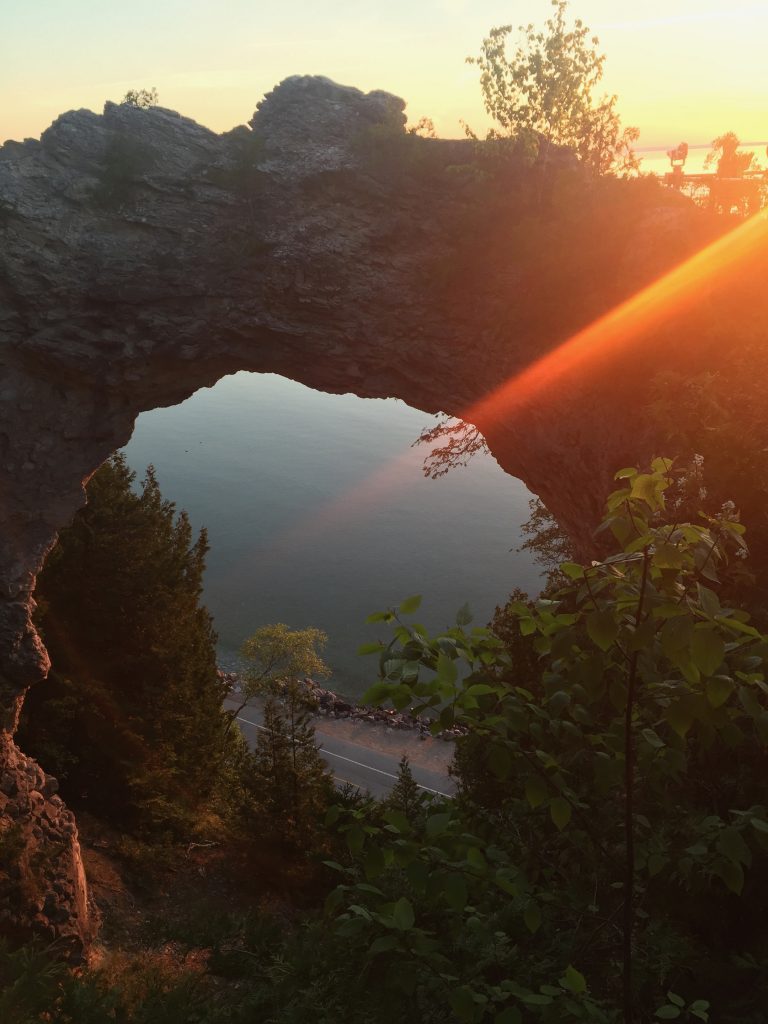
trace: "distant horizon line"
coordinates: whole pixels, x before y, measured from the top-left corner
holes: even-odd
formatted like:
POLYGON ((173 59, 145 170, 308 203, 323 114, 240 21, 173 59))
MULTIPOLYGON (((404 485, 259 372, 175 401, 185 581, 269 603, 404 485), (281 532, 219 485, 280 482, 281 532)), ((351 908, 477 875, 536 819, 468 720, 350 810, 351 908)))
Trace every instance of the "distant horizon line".
MULTIPOLYGON (((656 146, 640 146, 634 147, 636 152, 647 152, 664 150, 665 146, 661 145, 656 146)), ((738 143, 742 147, 768 146, 768 140, 760 141, 746 141, 738 143)), ((712 142, 706 143, 688 144, 689 150, 694 149, 708 149, 712 147, 712 142)))

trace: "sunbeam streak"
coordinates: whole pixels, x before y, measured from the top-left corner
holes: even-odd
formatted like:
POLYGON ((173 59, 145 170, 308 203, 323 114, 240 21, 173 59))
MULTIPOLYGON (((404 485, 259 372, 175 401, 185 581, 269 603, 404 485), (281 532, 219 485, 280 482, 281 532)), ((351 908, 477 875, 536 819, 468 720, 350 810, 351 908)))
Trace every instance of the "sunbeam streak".
MULTIPOLYGON (((575 375, 594 374, 603 363, 614 359, 653 330, 692 308, 705 295, 724 288, 749 268, 768 265, 768 216, 763 212, 752 217, 556 347, 538 360, 516 373, 475 403, 458 413, 458 417, 487 431, 490 427, 510 422, 532 401, 548 388, 575 375)), ((270 545, 271 549, 317 541, 326 532, 339 528, 372 508, 391 503, 399 487, 406 486, 413 481, 414 454, 410 451, 393 459, 341 495, 324 503, 274 537, 270 545)))

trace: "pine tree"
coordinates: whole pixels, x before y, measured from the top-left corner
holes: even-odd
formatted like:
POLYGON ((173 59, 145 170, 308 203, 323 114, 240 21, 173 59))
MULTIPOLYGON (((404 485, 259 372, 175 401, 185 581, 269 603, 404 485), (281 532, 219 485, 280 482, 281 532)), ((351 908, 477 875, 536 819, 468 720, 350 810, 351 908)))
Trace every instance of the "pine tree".
POLYGON ((423 794, 415 780, 411 770, 408 755, 402 754, 398 767, 397 781, 385 803, 390 808, 401 811, 410 822, 414 822, 421 814, 424 802, 423 794))
POLYGON ((184 823, 210 792, 222 757, 223 690, 216 668, 215 637, 209 612, 200 605, 207 541, 204 529, 195 541, 187 515, 162 497, 154 471, 150 466, 138 494, 133 489, 135 477, 122 455, 116 455, 95 474, 88 486, 88 504, 62 534, 38 581, 39 625, 54 665, 48 681, 32 690, 23 727, 25 746, 60 775, 67 798, 123 822, 154 826, 184 823))
POLYGON ((266 700, 263 717, 263 729, 259 731, 254 752, 253 784, 255 800, 266 831, 290 847, 306 852, 315 849, 321 818, 333 794, 333 780, 319 753, 311 720, 312 704, 304 687, 295 680, 282 686, 280 698, 273 695, 266 700))

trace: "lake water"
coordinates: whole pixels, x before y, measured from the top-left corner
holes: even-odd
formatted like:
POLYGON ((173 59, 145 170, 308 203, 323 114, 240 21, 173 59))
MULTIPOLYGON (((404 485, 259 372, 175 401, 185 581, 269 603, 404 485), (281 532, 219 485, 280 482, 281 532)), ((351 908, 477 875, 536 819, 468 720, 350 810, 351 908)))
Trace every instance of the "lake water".
POLYGON ((410 445, 435 419, 396 400, 370 400, 319 393, 279 376, 237 373, 175 407, 142 414, 126 451, 129 464, 141 474, 149 462, 155 465, 163 494, 189 513, 194 528, 208 527, 210 545, 204 595, 219 634, 221 664, 233 665, 240 642, 262 624, 282 621, 294 628, 317 626, 328 632, 326 659, 334 670, 329 686, 356 697, 375 679, 375 659, 357 657, 359 644, 389 636, 383 625, 365 625, 367 614, 396 604, 416 592, 425 596, 417 618, 432 630, 452 624, 457 609, 468 600, 477 624, 484 625, 515 585, 536 593, 540 575, 526 554, 517 553, 521 523, 527 519, 530 494, 521 482, 505 474, 489 455, 477 455, 468 466, 435 481, 422 476, 423 447, 410 445))
MULTIPOLYGON (((642 173, 658 175, 662 176, 671 170, 670 162, 665 149, 653 149, 651 150, 640 150, 636 153, 641 160, 640 169, 642 173)), ((705 167, 705 161, 711 150, 711 146, 691 146, 685 163, 684 172, 688 174, 697 174, 715 171, 715 166, 705 167)), ((766 143, 747 145, 740 147, 743 151, 754 153, 760 166, 765 167, 768 162, 766 155, 766 143)), ((676 148, 677 142, 670 144, 669 149, 676 148)))

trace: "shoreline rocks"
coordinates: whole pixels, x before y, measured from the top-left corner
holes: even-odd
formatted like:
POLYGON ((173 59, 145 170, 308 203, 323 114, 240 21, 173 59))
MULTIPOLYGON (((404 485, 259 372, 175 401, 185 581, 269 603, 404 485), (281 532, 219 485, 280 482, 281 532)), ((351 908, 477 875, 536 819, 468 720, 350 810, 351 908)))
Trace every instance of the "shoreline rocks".
MULTIPOLYGON (((417 731, 422 739, 439 738, 448 742, 466 734, 467 730, 461 726, 442 730, 436 734, 431 733, 429 719, 409 712, 399 712, 394 709, 357 704, 322 686, 309 678, 304 678, 299 681, 306 689, 311 702, 316 706, 316 714, 320 717, 358 721, 391 729, 417 731)), ((219 669, 219 676, 232 692, 239 692, 240 678, 236 671, 226 671, 219 669)))

